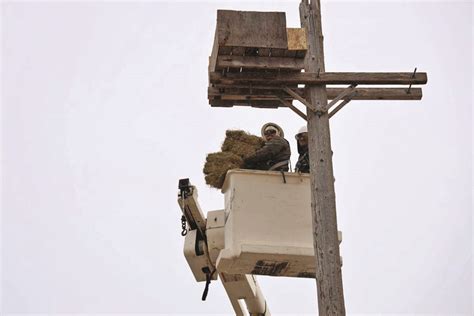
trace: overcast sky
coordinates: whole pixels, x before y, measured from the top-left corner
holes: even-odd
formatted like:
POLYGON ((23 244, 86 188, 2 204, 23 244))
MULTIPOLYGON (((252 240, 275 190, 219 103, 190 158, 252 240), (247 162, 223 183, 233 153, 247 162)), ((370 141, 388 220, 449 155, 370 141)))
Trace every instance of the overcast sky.
MULTIPOLYGON (((200 299, 204 283, 196 283, 182 253, 183 239, 180 235, 180 210, 176 202, 178 179, 188 177, 198 187, 201 205, 205 211, 223 208, 223 194, 205 185, 202 169, 206 154, 218 150, 228 128, 240 128, 257 135, 263 122, 274 121, 283 127, 292 146, 294 166, 297 156, 293 135, 305 123, 288 109, 212 108, 207 104, 207 64, 213 41, 217 8, 286 12, 287 27, 300 26, 297 0, 282 2, 144 2, 140 3, 86 2, 3 2, 1 6, 2 197, 2 253, 1 314, 107 313, 202 314, 233 314, 232 308, 220 282, 212 282, 206 303, 200 299)), ((339 230, 343 231, 341 250, 347 314, 472 314, 472 73, 472 2, 334 2, 322 1, 326 71, 421 71, 429 73, 422 101, 353 101, 331 119, 332 141, 339 230)), ((257 277, 273 314, 315 314, 317 309, 315 280, 305 279, 257 277)))

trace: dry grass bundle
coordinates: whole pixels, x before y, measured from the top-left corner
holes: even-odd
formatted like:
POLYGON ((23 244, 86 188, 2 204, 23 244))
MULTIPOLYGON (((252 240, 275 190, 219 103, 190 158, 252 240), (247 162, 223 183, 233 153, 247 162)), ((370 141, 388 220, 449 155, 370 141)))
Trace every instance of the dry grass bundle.
POLYGON ((212 153, 207 155, 206 160, 203 171, 205 175, 205 180, 207 184, 213 187, 218 188, 222 188, 225 178, 227 171, 231 169, 237 169, 243 167, 243 159, 237 155, 230 152, 218 152, 216 153, 212 153))
POLYGON ((240 130, 226 130, 226 138, 222 145, 221 150, 224 152, 228 151, 233 153, 243 158, 248 157, 255 153, 255 151, 261 148, 265 143, 263 139, 254 135, 252 135, 240 130))
POLYGON ((221 148, 222 152, 212 153, 207 155, 203 171, 205 175, 206 183, 212 187, 220 189, 224 182, 227 171, 233 169, 237 169, 243 167, 243 159, 253 154, 253 153, 264 145, 264 141, 259 137, 252 135, 240 130, 226 130, 226 137, 221 148))

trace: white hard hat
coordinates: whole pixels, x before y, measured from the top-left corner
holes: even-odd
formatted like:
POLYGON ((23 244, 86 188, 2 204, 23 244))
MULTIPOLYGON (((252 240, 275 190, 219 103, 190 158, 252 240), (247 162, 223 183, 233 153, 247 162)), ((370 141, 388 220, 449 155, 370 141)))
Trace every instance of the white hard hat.
POLYGON ((298 139, 299 135, 304 134, 302 133, 307 133, 307 126, 305 125, 300 128, 295 136, 295 139, 299 140, 298 139))
POLYGON ((307 127, 307 125, 305 125, 301 127, 298 131, 296 135, 303 134, 301 133, 306 133, 308 132, 307 127))

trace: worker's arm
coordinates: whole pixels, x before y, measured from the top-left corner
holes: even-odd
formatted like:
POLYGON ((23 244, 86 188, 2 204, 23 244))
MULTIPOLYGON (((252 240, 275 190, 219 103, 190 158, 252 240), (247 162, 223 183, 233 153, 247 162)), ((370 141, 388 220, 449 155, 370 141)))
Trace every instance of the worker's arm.
POLYGON ((244 159, 244 166, 247 168, 254 168, 258 165, 265 163, 270 160, 282 149, 282 145, 281 141, 276 140, 272 140, 265 143, 264 147, 258 150, 252 155, 244 159))

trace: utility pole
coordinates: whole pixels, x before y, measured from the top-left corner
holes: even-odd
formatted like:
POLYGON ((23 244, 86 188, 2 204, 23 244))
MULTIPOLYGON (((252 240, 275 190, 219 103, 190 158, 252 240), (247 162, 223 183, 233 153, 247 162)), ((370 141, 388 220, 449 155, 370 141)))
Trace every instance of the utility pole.
MULTIPOLYGON (((335 193, 328 109, 327 108, 327 94, 325 85, 308 85, 306 93, 307 101, 311 103, 315 110, 307 109, 307 123, 308 127, 311 192, 311 201, 313 236, 313 240, 316 264, 316 277, 319 315, 345 315, 345 311, 337 224, 335 193)), ((312 0, 310 4, 307 0, 303 0, 300 4, 300 13, 301 27, 306 29, 308 48, 304 63, 305 71, 320 74, 325 72, 323 41, 320 4, 320 0, 312 0)))

